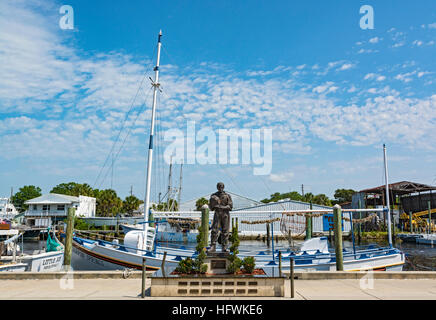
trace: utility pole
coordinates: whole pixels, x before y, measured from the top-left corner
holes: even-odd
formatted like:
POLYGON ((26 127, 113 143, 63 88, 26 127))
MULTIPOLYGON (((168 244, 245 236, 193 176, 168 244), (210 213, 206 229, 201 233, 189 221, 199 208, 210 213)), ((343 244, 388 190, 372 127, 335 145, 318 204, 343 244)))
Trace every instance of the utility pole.
POLYGON ((301 187, 301 191, 303 198, 304 196, 304 186, 302 183, 301 187))
POLYGON ((133 187, 131 184, 130 195, 133 196, 133 187))

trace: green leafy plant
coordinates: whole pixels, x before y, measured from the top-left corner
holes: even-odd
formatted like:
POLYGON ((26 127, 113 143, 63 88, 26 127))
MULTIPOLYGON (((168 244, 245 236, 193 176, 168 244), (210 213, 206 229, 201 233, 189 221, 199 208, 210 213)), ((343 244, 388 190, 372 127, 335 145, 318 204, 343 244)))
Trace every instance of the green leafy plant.
POLYGON ((248 273, 252 273, 254 271, 255 267, 255 258, 253 257, 245 257, 242 261, 242 265, 244 270, 248 273))
POLYGON ((199 234, 197 236, 197 243, 196 250, 198 253, 196 259, 187 258, 179 261, 178 267, 174 270, 177 272, 189 274, 190 273, 198 273, 203 274, 207 272, 207 265, 203 263, 206 257, 205 248, 205 244, 203 240, 203 233, 200 226, 199 230, 199 234))
POLYGON ((193 265, 194 261, 189 257, 188 258, 181 260, 175 270, 178 272, 187 274, 191 273, 193 269, 193 265))
POLYGON ((239 252, 238 247, 239 249, 240 239, 239 241, 238 231, 236 226, 233 226, 230 238, 231 245, 229 249, 230 253, 228 259, 230 263, 227 267, 227 272, 231 273, 235 273, 241 269, 242 263, 241 259, 236 256, 239 252))
POLYGON ((227 272, 235 274, 243 267, 245 272, 250 273, 254 272, 255 264, 255 257, 247 257, 242 260, 238 257, 240 240, 239 241, 238 230, 237 225, 232 227, 232 231, 230 237, 231 246, 229 247, 230 253, 228 259, 230 263, 227 267, 227 272))

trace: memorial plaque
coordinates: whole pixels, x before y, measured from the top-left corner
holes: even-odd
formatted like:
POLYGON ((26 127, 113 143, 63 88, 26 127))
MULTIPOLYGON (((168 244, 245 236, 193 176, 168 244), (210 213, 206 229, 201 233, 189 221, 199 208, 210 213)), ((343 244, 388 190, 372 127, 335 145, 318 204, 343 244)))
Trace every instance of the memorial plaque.
POLYGON ((211 269, 225 269, 226 267, 226 261, 221 259, 222 260, 211 260, 211 269))

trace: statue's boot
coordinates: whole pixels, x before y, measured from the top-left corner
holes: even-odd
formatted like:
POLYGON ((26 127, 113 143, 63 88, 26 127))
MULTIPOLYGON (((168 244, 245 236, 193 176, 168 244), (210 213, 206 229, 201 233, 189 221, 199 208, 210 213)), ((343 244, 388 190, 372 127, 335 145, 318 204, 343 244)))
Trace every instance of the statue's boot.
POLYGON ((222 252, 226 252, 227 253, 228 252, 227 247, 227 245, 223 245, 222 248, 222 252))
POLYGON ((208 251, 209 252, 215 252, 216 250, 216 245, 214 244, 213 243, 208 251))

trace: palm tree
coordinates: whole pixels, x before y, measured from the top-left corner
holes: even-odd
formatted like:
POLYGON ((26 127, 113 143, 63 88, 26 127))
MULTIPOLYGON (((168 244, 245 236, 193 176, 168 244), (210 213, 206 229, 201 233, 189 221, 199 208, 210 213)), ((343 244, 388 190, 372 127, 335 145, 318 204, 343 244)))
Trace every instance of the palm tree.
POLYGON ((111 189, 106 189, 98 192, 98 194, 96 197, 96 214, 99 216, 114 216, 121 211, 122 206, 123 202, 117 195, 115 191, 111 189))
POLYGON ((140 204, 144 202, 136 197, 137 196, 132 195, 126 197, 122 204, 122 211, 129 214, 130 215, 132 215, 134 211, 138 209, 140 204))

